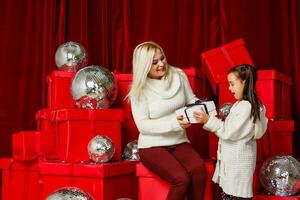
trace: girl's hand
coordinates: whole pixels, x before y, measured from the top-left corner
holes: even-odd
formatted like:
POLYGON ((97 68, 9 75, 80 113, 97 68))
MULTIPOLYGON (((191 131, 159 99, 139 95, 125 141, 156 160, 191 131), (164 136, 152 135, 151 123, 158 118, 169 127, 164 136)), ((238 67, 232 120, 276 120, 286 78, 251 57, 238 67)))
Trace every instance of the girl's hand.
POLYGON ((181 115, 179 116, 177 116, 177 120, 180 125, 183 129, 185 129, 191 126, 191 123, 188 121, 184 120, 183 116, 181 115))
POLYGON ((207 122, 209 118, 209 115, 208 115, 201 110, 199 111, 197 111, 193 112, 193 116, 196 120, 198 122, 202 124, 208 123, 207 122))

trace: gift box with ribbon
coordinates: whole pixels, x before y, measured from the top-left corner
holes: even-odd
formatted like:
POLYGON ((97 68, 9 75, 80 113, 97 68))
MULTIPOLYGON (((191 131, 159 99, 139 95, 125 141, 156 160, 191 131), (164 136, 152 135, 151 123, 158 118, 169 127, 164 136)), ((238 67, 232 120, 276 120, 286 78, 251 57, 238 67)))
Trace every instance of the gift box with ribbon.
POLYGON ((112 160, 121 160, 121 124, 123 120, 123 111, 120 109, 61 109, 53 111, 52 119, 56 136, 57 155, 60 160, 69 161, 88 161, 89 159, 88 148, 87 148, 89 141, 97 135, 107 136, 111 139, 113 143, 115 148, 115 152, 112 160))
POLYGON ((135 176, 135 168, 136 162, 132 161, 126 161, 122 162, 116 162, 101 164, 77 163, 69 163, 41 162, 40 166, 41 170, 41 175, 43 179, 42 199, 46 199, 51 194, 61 188, 72 186, 72 187, 76 187, 93 197, 94 200, 106 200, 110 199, 112 200, 124 198, 125 199, 137 199, 137 180, 135 176))
POLYGON ((2 200, 31 200, 35 199, 37 200, 41 199, 41 188, 42 184, 40 175, 39 166, 39 161, 17 161, 10 158, 0 158, 0 168, 2 171, 2 200))

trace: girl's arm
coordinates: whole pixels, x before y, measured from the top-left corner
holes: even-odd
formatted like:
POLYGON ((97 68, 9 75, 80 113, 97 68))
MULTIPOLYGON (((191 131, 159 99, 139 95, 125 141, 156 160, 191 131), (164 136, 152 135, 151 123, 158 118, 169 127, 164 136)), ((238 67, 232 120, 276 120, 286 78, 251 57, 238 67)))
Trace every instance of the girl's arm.
POLYGON ((264 106, 260 113, 260 120, 255 123, 254 132, 254 138, 256 139, 260 139, 264 134, 267 128, 268 120, 265 114, 266 112, 266 110, 264 106))
POLYGON ((248 101, 241 101, 236 109, 231 113, 227 117, 225 121, 221 121, 221 120, 213 116, 210 116, 207 122, 207 123, 204 124, 203 128, 210 131, 215 133, 219 138, 226 140, 231 140, 236 141, 248 136, 250 134, 254 132, 252 130, 253 126, 252 119, 250 119, 251 105, 248 101))

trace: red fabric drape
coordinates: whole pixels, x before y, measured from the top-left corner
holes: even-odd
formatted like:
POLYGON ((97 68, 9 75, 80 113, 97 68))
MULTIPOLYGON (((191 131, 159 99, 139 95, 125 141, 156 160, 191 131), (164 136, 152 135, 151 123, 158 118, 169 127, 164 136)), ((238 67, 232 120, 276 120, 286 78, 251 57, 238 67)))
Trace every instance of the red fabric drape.
MULTIPOLYGON (((0 87, 1 94, 0 103, 0 156, 6 156, 11 154, 11 133, 21 130, 36 129, 34 115, 36 111, 46 106, 46 75, 55 70, 54 55, 57 47, 64 42, 73 41, 81 43, 86 49, 88 53, 88 64, 100 65, 116 72, 131 72, 131 60, 133 48, 139 43, 148 40, 153 40, 159 43, 164 49, 170 64, 180 66, 194 65, 200 67, 200 53, 209 49, 238 38, 245 38, 248 50, 259 69, 275 69, 291 76, 293 80, 293 91, 292 95, 293 117, 296 121, 296 132, 299 132, 300 108, 296 100, 300 98, 299 89, 300 67, 299 54, 300 42, 299 35, 300 3, 296 0, 281 1, 277 0, 254 0, 248 1, 230 0, 226 1, 214 0, 166 0, 162 1, 156 0, 72 0, 44 1, 28 0, 24 1, 12 0, 2 0, 0 8, 0 64, 1 68, 0 87)), ((295 134, 295 144, 299 143, 299 136, 295 134)))

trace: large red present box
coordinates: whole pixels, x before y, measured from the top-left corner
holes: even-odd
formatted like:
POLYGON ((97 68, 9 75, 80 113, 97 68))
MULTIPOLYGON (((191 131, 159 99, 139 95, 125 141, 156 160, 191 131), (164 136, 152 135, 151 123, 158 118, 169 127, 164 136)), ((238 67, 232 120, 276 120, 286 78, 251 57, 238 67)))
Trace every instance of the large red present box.
POLYGON ((57 155, 59 159, 66 161, 85 161, 89 160, 88 150, 87 147, 90 140, 97 135, 101 135, 109 137, 112 141, 115 147, 115 153, 112 160, 121 160, 121 124, 123 120, 123 111, 120 109, 62 109, 53 111, 53 120, 55 132, 57 139, 57 151, 57 155))
MULTIPOLYGON (((275 70, 258 70, 258 79, 256 85, 257 94, 259 98, 266 108, 266 116, 270 119, 280 120, 284 119, 287 120, 291 119, 291 88, 292 82, 290 77, 279 72, 275 70)), ((232 103, 236 101, 231 93, 228 89, 229 86, 227 82, 221 82, 219 89, 219 106, 221 106, 225 103, 230 102, 232 103)))
MULTIPOLYGON (((138 199, 141 200, 157 200, 166 199, 166 197, 170 187, 170 184, 163 180, 144 166, 141 162, 136 165, 136 175, 138 178, 138 199)), ((217 200, 220 198, 216 184, 215 184, 211 181, 214 171, 215 165, 215 161, 211 160, 207 160, 205 161, 206 171, 206 184, 205 189, 204 200, 217 200)))
POLYGON ((91 195, 94 200, 115 200, 119 198, 137 199, 137 180, 135 176, 135 168, 136 162, 129 161, 127 162, 116 162, 101 164, 68 163, 58 163, 42 162, 40 165, 43 184, 42 195, 44 199, 51 194, 61 188, 71 186, 76 187, 91 195))
POLYGON ((40 132, 38 131, 22 131, 17 133, 12 134, 12 148, 13 158, 16 160, 20 160, 24 161, 29 160, 37 160, 40 154, 40 132))
POLYGON ((38 162, 34 161, 29 161, 25 162, 17 161, 7 158, 0 158, 0 168, 2 171, 2 200, 31 200, 35 199, 37 200, 41 199, 41 191, 42 183, 40 177, 38 162))
MULTIPOLYGON (((271 156, 280 155, 293 155, 293 149, 292 134, 294 130, 294 120, 276 120, 278 121, 268 120, 268 127, 265 134, 261 139, 257 140, 257 162, 261 162, 271 156)), ((209 133, 209 153, 211 158, 217 158, 218 137, 216 137, 214 133, 209 133)))
POLYGON ((253 65, 253 62, 245 46, 245 42, 241 39, 239 39, 232 42, 223 45, 223 46, 215 48, 205 52, 201 53, 202 61, 202 66, 203 70, 207 76, 211 86, 215 94, 218 94, 218 83, 226 81, 227 72, 234 66, 241 64, 249 64, 253 65))
POLYGON ((51 73, 47 78, 48 90, 48 95, 47 100, 48 108, 53 109, 69 108, 73 108, 75 107, 73 99, 71 93, 71 83, 73 78, 75 74, 75 72, 71 72, 59 71, 56 70, 51 73))

